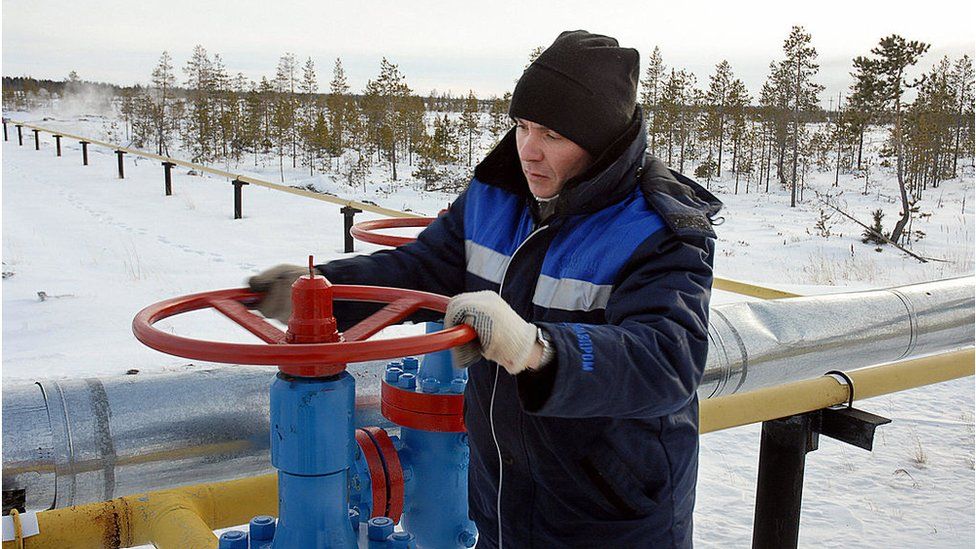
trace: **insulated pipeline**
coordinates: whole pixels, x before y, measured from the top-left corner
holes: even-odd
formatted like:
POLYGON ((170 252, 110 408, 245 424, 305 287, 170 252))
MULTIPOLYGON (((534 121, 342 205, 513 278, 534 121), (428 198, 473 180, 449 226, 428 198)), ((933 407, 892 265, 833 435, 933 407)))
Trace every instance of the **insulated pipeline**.
MULTIPOLYGON (((174 373, 71 380, 49 380, 3 386, 3 506, 34 510, 57 508, 107 500, 124 495, 190 484, 218 481, 275 472, 269 461, 269 388, 277 371, 272 368, 234 366, 174 373)), ((351 364, 347 370, 357 379, 356 426, 390 426, 380 413, 379 384, 375 372, 383 372, 383 364, 351 364)))
POLYGON ((849 370, 956 349, 973 344, 974 310, 974 277, 957 278, 880 290, 720 305, 711 309, 709 355, 704 377, 698 392, 702 399, 731 394, 817 377, 832 369, 849 370))

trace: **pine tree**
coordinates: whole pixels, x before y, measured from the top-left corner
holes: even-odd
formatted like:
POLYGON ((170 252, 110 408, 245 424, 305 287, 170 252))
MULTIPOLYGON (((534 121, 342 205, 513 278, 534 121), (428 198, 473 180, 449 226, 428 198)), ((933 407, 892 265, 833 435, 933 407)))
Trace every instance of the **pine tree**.
POLYGON ((957 98, 956 107, 955 133, 953 157, 952 177, 958 177, 958 158, 960 157, 962 130, 965 125, 970 129, 966 132, 967 140, 972 144, 972 135, 974 84, 974 72, 972 59, 967 53, 954 64, 952 75, 952 86, 957 98))
POLYGON ((492 98, 489 113, 489 121, 488 132, 496 142, 498 138, 512 127, 512 121, 508 113, 511 100, 511 92, 506 92, 501 98, 495 97, 492 98))
POLYGON ((792 112, 792 154, 791 207, 795 207, 796 203, 797 183, 797 172, 801 135, 800 117, 802 112, 817 108, 819 92, 823 90, 823 86, 816 83, 811 79, 819 72, 819 64, 816 63, 817 51, 811 44, 813 37, 800 26, 793 26, 790 35, 784 42, 783 48, 785 56, 784 65, 788 67, 791 87, 790 103, 792 112))
POLYGON ((710 82, 706 97, 708 103, 706 121, 706 132, 710 142, 710 155, 712 147, 717 145, 718 157, 714 164, 716 168, 716 175, 721 178, 721 171, 726 128, 726 123, 729 107, 729 94, 733 78, 731 65, 724 59, 715 67, 715 72, 710 78, 710 82))
MULTIPOLYGON (((737 165, 741 142, 746 132, 747 122, 747 114, 746 110, 749 105, 750 97, 744 83, 738 79, 734 79, 730 85, 727 97, 727 105, 726 109, 728 118, 729 129, 729 133, 733 148, 732 171, 738 174, 737 165)), ((721 158, 721 147, 719 157, 721 158)))
POLYGON ((928 49, 930 45, 917 41, 909 41, 898 35, 891 35, 881 39, 878 46, 872 49, 873 58, 859 57, 854 60, 855 66, 863 66, 866 71, 873 72, 878 79, 879 95, 882 102, 890 107, 894 114, 894 123, 893 138, 896 160, 896 172, 903 209, 902 216, 896 223, 889 238, 897 243, 910 218, 910 208, 904 172, 903 137, 903 106, 902 97, 906 89, 914 87, 918 82, 906 80, 905 72, 907 68, 913 66, 928 49))
POLYGON ((884 234, 884 230, 882 221, 884 216, 883 210, 879 209, 873 212, 873 223, 871 227, 865 230, 862 234, 862 243, 873 243, 879 246, 887 243, 883 236, 884 234))
POLYGON ((152 92, 152 97, 150 114, 154 131, 157 154, 169 156, 169 143, 174 122, 171 118, 171 104, 173 100, 176 78, 169 53, 165 50, 161 56, 159 62, 153 71, 151 80, 152 92))
POLYGON ((663 86, 666 75, 666 68, 659 47, 655 46, 649 60, 641 86, 641 103, 646 119, 646 123, 650 140, 650 150, 652 155, 657 155, 658 137, 666 131, 661 126, 657 112, 660 107, 663 86))
POLYGON ((393 182, 397 180, 397 167, 398 143, 405 138, 404 110, 405 100, 411 92, 396 64, 391 63, 384 57, 381 62, 380 74, 376 80, 370 80, 367 84, 363 100, 367 116, 375 127, 374 137, 379 152, 384 150, 391 166, 393 182))
POLYGON ((305 154, 305 160, 309 168, 310 176, 314 174, 314 165, 320 148, 317 140, 320 133, 327 134, 326 128, 318 127, 320 110, 317 97, 318 87, 313 60, 309 57, 303 67, 302 79, 299 87, 301 94, 299 113, 299 132, 305 154))
POLYGON ((286 147, 290 148, 293 164, 293 168, 297 166, 297 126, 296 122, 298 106, 297 105, 296 90, 298 86, 297 67, 297 60, 295 55, 291 53, 285 53, 279 60, 273 85, 276 93, 275 108, 275 119, 277 123, 285 125, 276 129, 279 140, 279 163, 283 181, 283 158, 286 147))
POLYGON ((480 113, 478 100, 473 91, 474 90, 470 90, 460 119, 461 125, 467 139, 467 165, 471 167, 472 161, 473 145, 476 138, 480 137, 481 132, 480 119, 480 113))
POLYGON ((204 163, 211 161, 214 157, 212 142, 213 130, 215 123, 211 101, 211 91, 213 87, 212 68, 212 62, 206 50, 202 46, 197 45, 183 70, 187 77, 186 84, 188 96, 187 112, 188 120, 184 127, 184 141, 191 153, 191 162, 204 163))
POLYGON ((346 129, 345 123, 347 106, 349 99, 347 95, 350 90, 340 58, 336 58, 333 70, 333 78, 330 84, 330 91, 326 100, 329 113, 330 138, 328 148, 330 155, 337 158, 341 156, 344 145, 344 136, 346 129))

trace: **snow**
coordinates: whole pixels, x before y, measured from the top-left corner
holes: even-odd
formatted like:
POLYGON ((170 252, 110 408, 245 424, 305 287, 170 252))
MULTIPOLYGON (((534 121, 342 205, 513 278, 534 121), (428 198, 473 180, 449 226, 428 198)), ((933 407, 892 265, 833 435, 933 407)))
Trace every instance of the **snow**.
MULTIPOLYGON (((2 249, 5 277, 2 283, 3 383, 43 378, 119 375, 134 367, 144 373, 200 366, 144 348, 130 333, 131 318, 143 307, 173 296, 244 285, 246 278, 277 263, 304 263, 311 252, 319 263, 344 256, 340 206, 253 186, 243 188, 243 220, 233 220, 233 187, 223 179, 190 175, 174 168, 173 197, 163 196, 163 171, 157 162, 126 156, 124 181, 117 178, 115 154, 99 147, 89 147, 89 166, 82 166, 79 144, 62 140, 63 158, 55 158, 53 138, 42 134, 41 152, 33 149, 33 132, 25 131, 23 148, 17 146, 16 129, 10 125, 10 140, 2 148, 2 249)), ((808 454, 800 546, 890 547, 974 547, 974 380, 968 378, 859 402, 858 407, 894 420, 879 429, 872 453, 821 436, 819 450, 808 454)), ((962 177, 930 190, 921 204, 928 217, 914 222, 927 236, 911 245, 914 252, 948 261, 923 264, 887 246, 880 253, 860 241, 861 228, 835 214, 829 239, 817 235, 814 226, 820 208, 812 191, 836 193, 843 208, 867 224, 872 210, 883 207, 889 227, 900 208, 891 178, 875 167, 868 195, 862 195, 864 181, 842 174, 840 188, 831 188, 833 173, 811 173, 804 202, 790 210, 787 191, 731 195, 731 179, 711 183, 725 204, 716 260, 717 275, 807 294, 904 284, 972 273, 974 249, 973 169, 967 162, 962 177)), ((700 547, 744 546, 750 544, 760 429, 754 425, 706 435, 702 438, 695 539, 700 547)), ((302 166, 284 171, 289 184, 314 187, 348 198, 433 215, 451 200, 450 194, 417 192, 406 182, 392 183, 383 167, 375 167, 366 193, 349 187, 325 173, 310 177, 302 166)), ((156 325, 186 336, 253 343, 254 339, 214 312, 199 312, 156 325)), ((9 117, 96 138, 117 136, 110 119, 95 116, 42 119, 51 113, 6 113, 9 117)), ((277 182, 277 162, 255 168, 246 161, 239 167, 219 166, 277 182)), ((742 300, 739 296, 716 291, 715 304, 742 300)), ((356 242, 357 253, 380 248, 356 242)), ((376 217, 360 213, 357 221, 376 217)), ((393 333, 419 329, 404 326, 393 333)))

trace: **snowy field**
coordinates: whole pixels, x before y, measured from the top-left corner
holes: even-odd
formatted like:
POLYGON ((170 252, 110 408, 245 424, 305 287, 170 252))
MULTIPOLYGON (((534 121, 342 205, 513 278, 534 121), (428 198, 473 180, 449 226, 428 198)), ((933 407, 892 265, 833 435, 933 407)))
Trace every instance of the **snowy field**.
MULTIPOLYGON (((119 375, 132 368, 148 373, 200 366, 147 349, 131 336, 130 321, 141 307, 170 297, 207 290, 242 286, 247 277, 279 262, 302 263, 311 252, 318 263, 343 256, 342 218, 336 205, 253 186, 244 187, 242 220, 233 220, 233 187, 222 179, 186 175, 186 170, 174 169, 174 196, 164 197, 162 169, 156 161, 126 157, 126 180, 117 179, 115 154, 102 148, 89 147, 90 166, 82 167, 79 145, 63 140, 64 157, 55 158, 53 138, 43 134, 40 152, 34 150, 32 132, 25 131, 23 148, 17 146, 15 127, 10 126, 10 139, 2 148, 3 383, 41 378, 119 375)), ((821 437, 820 449, 808 455, 800 543, 803 547, 974 547, 974 380, 969 378, 861 402, 859 407, 894 420, 879 429, 873 453, 821 437)), ((813 227, 820 213, 813 191, 840 193, 838 204, 866 223, 872 210, 882 207, 889 228, 900 208, 892 179, 877 168, 865 196, 863 180, 842 175, 839 188, 831 188, 833 173, 811 174, 804 204, 789 210, 787 192, 776 188, 771 194, 730 194, 731 181, 711 182, 726 205, 716 261, 717 275, 809 294, 878 287, 973 273, 974 244, 973 173, 970 163, 961 177, 927 193, 921 210, 929 215, 914 224, 927 235, 911 245, 916 253, 945 260, 923 264, 886 246, 881 253, 860 242, 861 228, 834 215, 829 239, 818 235, 813 227)), ((699 547, 742 547, 750 545, 760 427, 755 425, 703 436, 695 537, 699 547)), ((337 182, 328 174, 308 178, 307 167, 285 172, 289 185, 309 185, 345 197, 432 216, 453 198, 442 193, 421 193, 402 182, 394 186, 382 169, 374 170, 366 193, 337 182)), ((199 313, 158 326, 201 338, 253 341, 217 314, 199 313)), ((12 118, 103 139, 108 121, 94 117, 43 120, 45 113, 4 113, 12 118)), ((236 170, 277 182, 277 165, 264 168, 245 164, 236 170)), ((742 299, 717 291, 716 303, 742 299)), ((357 253, 379 248, 357 242, 357 253)))

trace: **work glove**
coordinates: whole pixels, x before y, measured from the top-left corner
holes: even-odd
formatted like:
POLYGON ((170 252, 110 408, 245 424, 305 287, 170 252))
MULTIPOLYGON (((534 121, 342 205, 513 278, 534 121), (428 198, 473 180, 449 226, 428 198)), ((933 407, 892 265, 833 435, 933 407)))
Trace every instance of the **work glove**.
POLYGON ((291 287, 298 278, 309 273, 309 268, 295 265, 282 264, 266 270, 249 278, 248 285, 252 291, 265 294, 256 307, 266 318, 272 318, 284 323, 288 322, 292 311, 291 287))
POLYGON ((498 294, 492 291, 479 291, 459 294, 450 300, 445 315, 445 328, 467 323, 477 332, 478 339, 461 346, 451 349, 455 367, 468 367, 482 356, 501 365, 511 374, 515 375, 529 368, 534 369, 538 366, 538 358, 541 345, 537 343, 537 330, 536 326, 523 320, 498 294), (537 344, 540 349, 534 349, 537 344), (534 359, 535 364, 529 364, 534 359))

